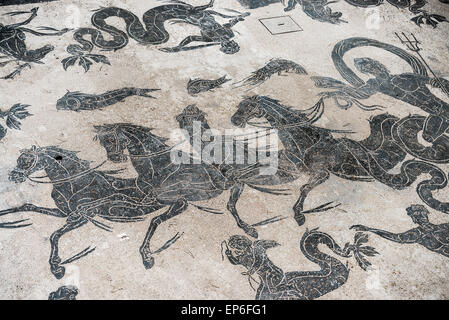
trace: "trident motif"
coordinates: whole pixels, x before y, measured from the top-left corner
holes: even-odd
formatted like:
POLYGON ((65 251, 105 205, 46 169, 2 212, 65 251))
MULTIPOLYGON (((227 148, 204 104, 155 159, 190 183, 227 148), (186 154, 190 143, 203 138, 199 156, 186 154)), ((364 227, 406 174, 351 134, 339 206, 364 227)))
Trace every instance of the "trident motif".
POLYGON ((442 83, 440 79, 436 75, 425 60, 419 52, 423 49, 419 47, 420 42, 416 39, 416 38, 412 32, 410 36, 414 39, 412 40, 411 41, 403 31, 402 34, 405 39, 405 40, 397 33, 395 31, 395 34, 401 42, 401 43, 406 45, 407 49, 416 53, 419 57, 428 70, 430 71, 436 80, 440 85, 440 87, 447 96, 449 97, 449 93, 446 88, 442 83))

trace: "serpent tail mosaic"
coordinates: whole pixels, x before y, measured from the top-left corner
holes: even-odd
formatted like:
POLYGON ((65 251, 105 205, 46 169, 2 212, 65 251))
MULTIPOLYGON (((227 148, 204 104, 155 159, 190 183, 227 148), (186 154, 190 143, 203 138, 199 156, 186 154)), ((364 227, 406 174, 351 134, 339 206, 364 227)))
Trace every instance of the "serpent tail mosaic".
POLYGON ((239 51, 240 47, 234 39, 233 26, 244 19, 250 13, 245 13, 234 16, 227 15, 208 9, 213 7, 214 0, 205 5, 195 7, 182 1, 174 0, 169 4, 155 7, 145 12, 142 19, 143 25, 137 16, 128 10, 115 7, 100 8, 92 15, 91 22, 95 28, 81 28, 76 30, 73 37, 78 43, 67 46, 67 52, 72 55, 62 60, 64 70, 78 62, 87 72, 93 62, 110 64, 108 58, 103 55, 90 53, 96 47, 104 51, 117 51, 127 46, 130 38, 143 45, 160 45, 166 43, 170 37, 164 26, 167 21, 173 24, 185 24, 194 26, 200 29, 202 35, 192 35, 185 38, 175 47, 160 48, 160 50, 171 53, 216 45, 220 45, 220 50, 226 54, 233 54, 239 51), (127 27, 125 32, 107 24, 106 20, 111 17, 117 17, 123 20, 127 27), (216 21, 214 16, 231 19, 228 23, 222 25, 216 21), (114 39, 106 41, 101 31, 107 32, 114 39), (204 43, 196 46, 187 46, 194 41, 204 43), (92 40, 86 40, 87 35, 92 40))

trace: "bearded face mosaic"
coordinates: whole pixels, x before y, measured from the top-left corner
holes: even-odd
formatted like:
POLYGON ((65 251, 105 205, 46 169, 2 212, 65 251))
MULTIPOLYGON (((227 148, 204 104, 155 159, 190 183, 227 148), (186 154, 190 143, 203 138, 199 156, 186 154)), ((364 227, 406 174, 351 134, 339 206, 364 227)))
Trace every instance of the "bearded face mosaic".
MULTIPOLYGON (((331 10, 332 1, 310 0, 272 1, 243 0, 203 4, 174 1, 144 3, 112 1, 98 5, 84 4, 70 27, 51 18, 61 1, 9 1, 0 4, 10 22, 0 25, 0 46, 6 107, 0 108, 0 146, 6 150, 0 166, 0 190, 6 194, 0 200, 0 245, 13 258, 19 245, 36 234, 47 243, 33 242, 33 252, 44 252, 45 260, 21 256, 22 267, 9 268, 33 276, 52 281, 41 298, 52 300, 75 300, 80 292, 87 295, 91 279, 110 286, 114 277, 112 263, 139 279, 139 291, 144 283, 160 296, 170 291, 165 274, 179 273, 177 262, 187 269, 194 267, 209 282, 206 270, 221 268, 230 278, 228 298, 236 294, 259 300, 310 300, 329 295, 333 297, 371 297, 366 284, 374 269, 382 278, 402 267, 389 262, 389 257, 406 252, 408 256, 427 255, 415 263, 421 271, 442 269, 435 260, 449 257, 448 191, 449 134, 449 72, 444 53, 426 52, 428 30, 417 35, 384 27, 375 40, 343 28, 337 39, 334 25, 353 22, 341 12, 331 10), (45 225, 47 220, 27 216, 32 212, 61 220, 60 226, 45 225), (95 266, 80 288, 78 275, 95 266), (292 11, 296 5, 309 17, 324 24, 318 24, 292 11), (314 45, 306 42, 314 37, 323 52, 311 52, 314 45), (38 86, 33 79, 42 73, 46 77, 38 86), (109 261, 111 268, 98 268, 99 261, 109 261), (24 267, 32 263, 43 263, 43 269, 24 267), (45 67, 27 69, 46 62, 45 67), (40 2, 41 10, 31 4, 40 2), (107 283, 101 281, 104 272, 107 283)), ((392 8, 409 9, 416 24, 448 29, 447 18, 423 9, 427 1, 401 2, 387 0, 392 8)), ((345 0, 354 7, 377 7, 384 1, 345 0)), ((146 292, 127 290, 128 296, 149 298, 146 292)), ((135 279, 124 274, 120 286, 131 285, 135 279)), ((8 275, 2 282, 14 287, 15 278, 8 275)), ((184 290, 178 288, 169 296, 176 299, 184 290)), ((415 288, 422 283, 410 274, 415 288)), ((401 255, 404 268, 411 267, 401 255)))

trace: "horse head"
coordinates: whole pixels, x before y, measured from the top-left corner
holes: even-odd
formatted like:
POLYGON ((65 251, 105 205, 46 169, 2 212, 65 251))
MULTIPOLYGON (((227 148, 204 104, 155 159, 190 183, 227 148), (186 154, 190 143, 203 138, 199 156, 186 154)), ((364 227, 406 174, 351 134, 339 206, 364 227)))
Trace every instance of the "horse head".
POLYGON ((238 127, 244 128, 248 122, 254 118, 260 118, 264 116, 264 112, 261 106, 260 100, 261 96, 256 95, 251 97, 247 97, 242 101, 241 101, 237 107, 239 109, 232 115, 231 120, 232 124, 238 127))
POLYGON ((257 127, 268 128, 268 127, 260 125, 260 122, 251 122, 252 119, 257 118, 265 118, 270 124, 272 129, 283 129, 303 127, 304 128, 309 127, 320 118, 324 110, 324 106, 323 99, 320 99, 313 107, 303 110, 297 110, 281 104, 278 100, 265 96, 260 96, 256 95, 251 97, 247 97, 237 105, 238 109, 231 118, 232 125, 244 128, 248 124, 257 127))
POLYGON ((57 177, 61 177, 67 174, 69 170, 72 171, 80 170, 81 171, 89 168, 89 162, 84 160, 79 159, 76 155, 76 152, 66 150, 56 147, 38 147, 34 146, 29 149, 21 150, 21 154, 17 160, 17 166, 9 173, 9 180, 18 183, 24 182, 33 173, 50 168, 54 168, 57 177))
POLYGON ((32 148, 28 149, 21 150, 21 154, 17 160, 17 164, 15 168, 10 172, 9 176, 9 180, 14 182, 19 183, 25 182, 28 176, 33 173, 41 170, 45 169, 45 164, 42 160, 43 158, 39 156, 40 148, 33 146, 32 148))
POLYGON ((170 148, 164 143, 167 139, 158 136, 151 133, 151 128, 144 127, 127 123, 117 123, 98 126, 94 126, 97 134, 94 140, 98 140, 105 149, 106 150, 108 159, 116 163, 120 163, 124 162, 129 158, 123 153, 127 149, 131 157, 135 156, 149 158, 154 155, 158 155, 170 148))
POLYGON ((98 140, 100 144, 104 147, 107 153, 107 158, 111 161, 117 163, 122 163, 127 161, 128 159, 124 153, 124 151, 127 147, 130 141, 123 133, 119 124, 108 124, 104 125, 94 126, 96 133, 94 140, 98 140))

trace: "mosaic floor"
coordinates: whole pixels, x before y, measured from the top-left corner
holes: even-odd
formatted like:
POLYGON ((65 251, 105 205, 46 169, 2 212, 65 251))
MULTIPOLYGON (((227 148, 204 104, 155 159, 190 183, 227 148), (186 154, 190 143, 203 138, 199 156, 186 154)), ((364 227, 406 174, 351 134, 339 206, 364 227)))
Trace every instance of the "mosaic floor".
POLYGON ((447 0, 341 0, 335 3, 322 0, 221 0, 209 1, 77 0, 2 0, 0 7, 0 299, 449 299, 449 187, 449 5, 447 0))

